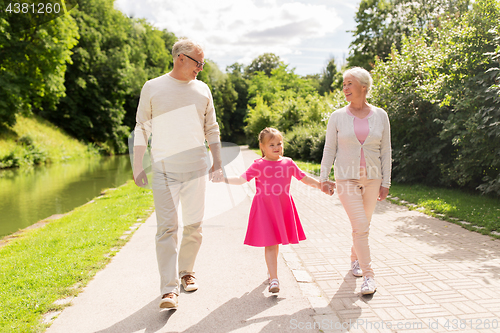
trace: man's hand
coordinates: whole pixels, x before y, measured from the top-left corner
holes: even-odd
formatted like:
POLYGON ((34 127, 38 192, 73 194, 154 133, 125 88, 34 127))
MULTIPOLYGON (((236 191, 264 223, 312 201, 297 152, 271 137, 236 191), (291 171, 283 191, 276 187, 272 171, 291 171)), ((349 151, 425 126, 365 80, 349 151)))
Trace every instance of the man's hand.
POLYGON ((215 183, 222 182, 224 181, 224 176, 223 174, 222 167, 213 165, 210 170, 209 175, 209 180, 215 183))
POLYGON ((142 187, 144 187, 148 185, 148 180, 145 172, 144 169, 140 169, 136 171, 138 172, 134 172, 134 180, 137 186, 142 187))
POLYGON ((385 187, 381 186, 379 192, 379 197, 376 199, 379 201, 381 201, 385 200, 389 192, 389 189, 385 187))
POLYGON ((222 169, 221 148, 221 144, 222 143, 219 142, 209 145, 210 151, 212 155, 213 164, 209 172, 209 180, 215 182, 220 182, 224 180, 224 177, 222 169))
POLYGON ((143 158, 147 148, 146 146, 134 146, 134 153, 133 174, 134 180, 137 186, 142 187, 144 187, 148 185, 148 180, 145 172, 143 166, 143 158))

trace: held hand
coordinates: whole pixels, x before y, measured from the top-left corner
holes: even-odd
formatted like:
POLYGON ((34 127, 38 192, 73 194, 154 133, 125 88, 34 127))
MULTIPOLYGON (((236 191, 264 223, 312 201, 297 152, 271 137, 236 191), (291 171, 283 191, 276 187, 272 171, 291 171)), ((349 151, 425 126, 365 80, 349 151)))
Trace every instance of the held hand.
POLYGON ((214 183, 218 183, 225 182, 225 179, 223 174, 222 169, 219 169, 212 173, 212 177, 211 181, 214 183))
POLYGON ((329 180, 322 182, 321 183, 321 191, 326 194, 331 196, 332 195, 333 195, 335 188, 335 183, 329 180))
POLYGON ((148 185, 148 180, 145 172, 144 169, 140 169, 137 173, 134 173, 134 180, 137 186, 142 187, 144 187, 148 185))
POLYGON ((212 182, 217 183, 223 182, 224 181, 224 177, 221 166, 216 169, 215 166, 212 166, 212 167, 210 170, 209 178, 212 182))
POLYGON ((331 192, 330 196, 333 195, 336 188, 336 184, 335 182, 331 182, 332 184, 331 188, 331 192))
POLYGON ((336 188, 336 183, 328 180, 327 182, 329 183, 330 187, 330 191, 329 195, 331 196, 333 195, 336 188))
POLYGON ((323 193, 328 194, 330 193, 330 188, 329 184, 325 181, 322 181, 320 184, 320 189, 323 193))
POLYGON ((381 186, 379 192, 379 197, 376 199, 379 201, 381 201, 385 200, 389 192, 389 189, 385 187, 381 186))
POLYGON ((225 177, 214 177, 212 180, 213 183, 223 183, 227 181, 223 178, 225 177))

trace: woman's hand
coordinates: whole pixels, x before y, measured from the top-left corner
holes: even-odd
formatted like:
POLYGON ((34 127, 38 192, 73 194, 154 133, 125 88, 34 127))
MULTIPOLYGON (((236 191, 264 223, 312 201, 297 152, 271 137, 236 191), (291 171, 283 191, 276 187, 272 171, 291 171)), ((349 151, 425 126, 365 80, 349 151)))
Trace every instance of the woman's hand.
POLYGON ((326 194, 331 196, 332 194, 333 196, 334 192, 336 186, 335 182, 333 182, 329 180, 321 182, 321 191, 326 194))
POLYGON ((379 201, 381 201, 385 200, 389 192, 389 189, 385 187, 381 186, 379 192, 379 197, 376 199, 379 201))

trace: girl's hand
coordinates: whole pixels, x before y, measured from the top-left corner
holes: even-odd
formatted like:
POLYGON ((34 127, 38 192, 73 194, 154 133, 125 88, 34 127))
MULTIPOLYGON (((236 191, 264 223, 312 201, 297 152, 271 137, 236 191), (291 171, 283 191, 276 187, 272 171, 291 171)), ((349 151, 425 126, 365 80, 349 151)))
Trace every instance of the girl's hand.
POLYGON ((247 180, 240 176, 241 177, 230 177, 224 178, 224 177, 219 181, 211 180, 214 182, 224 182, 231 185, 241 185, 247 182, 247 180))

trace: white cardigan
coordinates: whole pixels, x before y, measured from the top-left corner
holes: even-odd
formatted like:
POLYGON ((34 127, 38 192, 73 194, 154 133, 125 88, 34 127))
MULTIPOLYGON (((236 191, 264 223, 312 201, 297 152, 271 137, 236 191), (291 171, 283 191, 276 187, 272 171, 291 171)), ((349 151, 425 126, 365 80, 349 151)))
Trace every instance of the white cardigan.
POLYGON ((383 109, 372 106, 373 113, 368 116, 369 130, 368 136, 363 144, 359 142, 354 131, 354 116, 347 114, 347 107, 339 109, 332 113, 328 122, 325 144, 321 166, 320 181, 327 181, 333 162, 335 179, 359 179, 361 149, 363 149, 366 163, 367 179, 382 179, 382 186, 389 188, 391 183, 391 156, 390 125, 388 115, 383 109))

